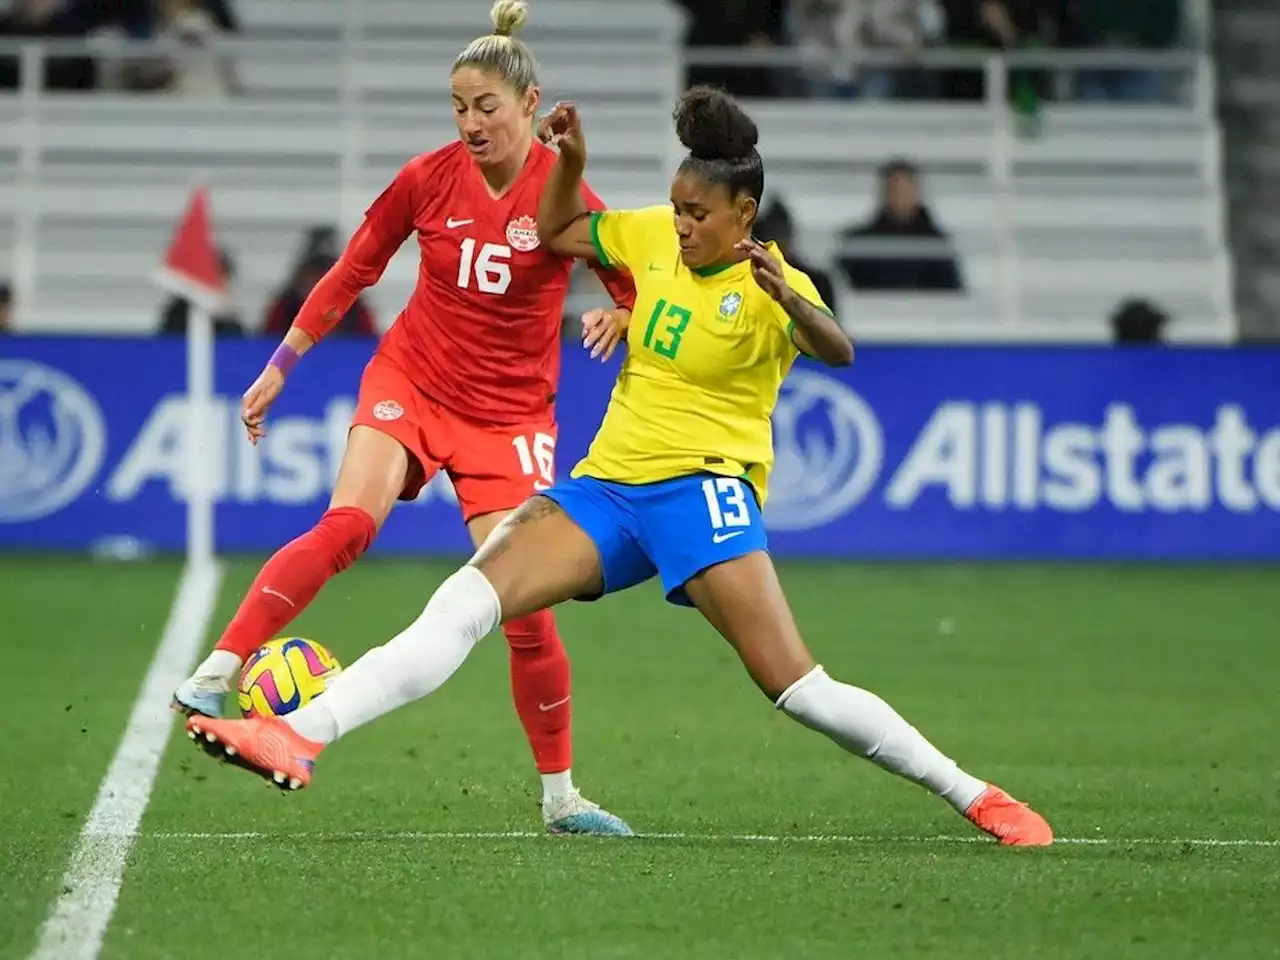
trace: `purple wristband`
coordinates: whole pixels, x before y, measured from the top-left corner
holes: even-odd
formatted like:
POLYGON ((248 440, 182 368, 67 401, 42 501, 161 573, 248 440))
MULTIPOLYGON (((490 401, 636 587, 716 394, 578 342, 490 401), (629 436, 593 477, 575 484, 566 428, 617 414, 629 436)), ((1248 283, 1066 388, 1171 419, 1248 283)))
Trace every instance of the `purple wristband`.
POLYGON ((277 367, 283 375, 287 376, 301 357, 296 350, 287 344, 282 342, 276 349, 269 360, 269 364, 277 367))

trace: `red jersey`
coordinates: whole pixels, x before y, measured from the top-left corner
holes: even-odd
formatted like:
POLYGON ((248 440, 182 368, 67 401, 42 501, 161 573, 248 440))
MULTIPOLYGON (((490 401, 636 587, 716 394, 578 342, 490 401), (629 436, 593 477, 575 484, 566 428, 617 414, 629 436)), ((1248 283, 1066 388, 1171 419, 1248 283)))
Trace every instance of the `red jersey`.
MULTIPOLYGON (((557 154, 536 140, 524 167, 504 197, 495 200, 461 141, 412 159, 366 211, 366 218, 338 263, 313 291, 297 317, 297 325, 315 339, 327 333, 362 289, 376 282, 393 254, 411 234, 416 234, 421 254, 417 284, 412 297, 378 347, 379 352, 395 362, 423 393, 454 411, 477 420, 499 424, 528 421, 546 413, 554 402, 560 369, 560 332, 572 261, 540 246, 536 217, 540 197, 557 154)), ((593 264, 617 305, 631 308, 635 289, 629 277, 593 264)), ((599 198, 584 185, 584 196, 589 210, 605 209, 599 198)))

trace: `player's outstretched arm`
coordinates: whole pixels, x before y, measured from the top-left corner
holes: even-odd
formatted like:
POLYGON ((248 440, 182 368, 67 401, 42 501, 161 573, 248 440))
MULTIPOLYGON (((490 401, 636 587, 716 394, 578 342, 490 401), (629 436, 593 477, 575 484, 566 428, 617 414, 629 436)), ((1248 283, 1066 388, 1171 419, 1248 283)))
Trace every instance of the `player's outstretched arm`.
POLYGON ((265 422, 268 411, 283 389, 285 380, 302 356, 331 330, 353 305, 362 291, 378 281, 404 237, 396 238, 394 232, 380 232, 366 220, 353 236, 342 255, 310 292, 289 329, 262 372, 242 397, 242 419, 251 442, 255 444, 265 435, 265 422))
POLYGON ((537 217, 539 237, 544 246, 564 256, 587 259, 595 258, 582 183, 586 162, 586 147, 580 117, 572 103, 558 103, 552 112, 539 123, 539 137, 559 148, 560 153, 541 195, 537 217))
POLYGON ((754 280, 769 296, 779 304, 793 324, 793 337, 797 347, 806 354, 830 366, 847 366, 853 362, 854 351, 852 342, 833 316, 808 300, 790 286, 781 262, 771 252, 755 241, 747 239, 736 245, 739 251, 749 256, 754 280))
POLYGON ((351 308, 361 293, 378 282, 391 258, 403 243, 404 237, 380 232, 366 219, 356 231, 340 258, 326 273, 307 296, 289 332, 300 331, 316 343, 330 332, 351 308))

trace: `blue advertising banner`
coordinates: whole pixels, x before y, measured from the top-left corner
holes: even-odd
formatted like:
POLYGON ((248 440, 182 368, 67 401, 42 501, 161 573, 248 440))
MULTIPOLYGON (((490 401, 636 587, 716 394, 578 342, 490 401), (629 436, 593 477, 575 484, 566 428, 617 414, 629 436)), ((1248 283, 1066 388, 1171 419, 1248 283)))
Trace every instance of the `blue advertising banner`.
MULTIPOLYGON (((850 558, 1280 560, 1280 350, 868 347, 849 370, 833 371, 802 363, 788 379, 775 418, 777 463, 766 515, 772 549, 778 556, 850 558)), ((166 551, 183 547, 185 467, 184 343, 166 339, 8 338, 0 341, 0 549, 85 549, 123 539, 166 551)), ((314 350, 291 379, 259 448, 249 446, 238 420, 238 397, 262 366, 269 345, 239 340, 217 343, 218 430, 199 441, 218 485, 217 538, 219 550, 267 552, 307 528, 323 510, 340 460, 361 371, 373 348, 370 342, 333 340, 314 350)), ((618 364, 601 365, 569 346, 560 396, 558 468, 562 476, 585 451, 603 412, 618 364)), ((431 554, 465 552, 468 544, 447 480, 439 479, 416 502, 396 508, 376 547, 382 552, 431 554)))

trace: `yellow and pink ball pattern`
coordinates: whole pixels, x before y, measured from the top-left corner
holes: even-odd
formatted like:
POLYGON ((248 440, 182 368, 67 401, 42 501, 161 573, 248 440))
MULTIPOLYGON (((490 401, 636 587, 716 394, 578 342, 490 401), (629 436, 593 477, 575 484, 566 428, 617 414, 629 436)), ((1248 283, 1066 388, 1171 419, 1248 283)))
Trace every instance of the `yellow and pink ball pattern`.
POLYGON ((286 637, 272 640, 257 649, 244 664, 238 687, 238 704, 243 716, 282 716, 293 712, 324 692, 327 682, 341 671, 341 665, 335 656, 320 643, 300 637, 286 637))

